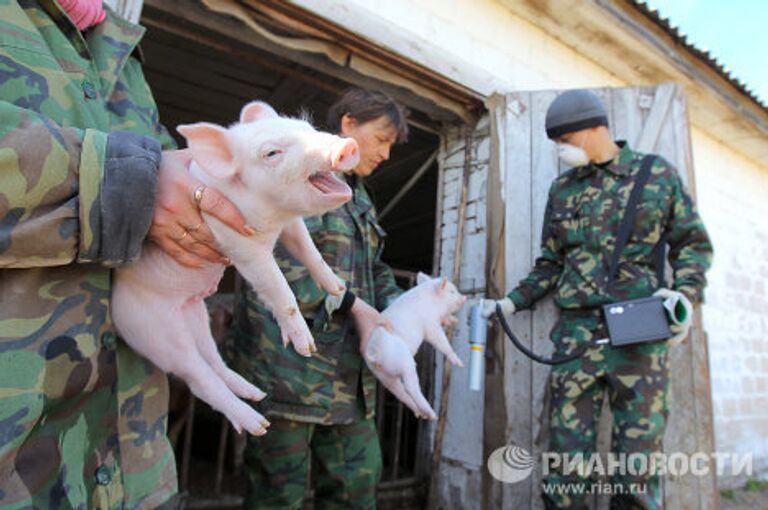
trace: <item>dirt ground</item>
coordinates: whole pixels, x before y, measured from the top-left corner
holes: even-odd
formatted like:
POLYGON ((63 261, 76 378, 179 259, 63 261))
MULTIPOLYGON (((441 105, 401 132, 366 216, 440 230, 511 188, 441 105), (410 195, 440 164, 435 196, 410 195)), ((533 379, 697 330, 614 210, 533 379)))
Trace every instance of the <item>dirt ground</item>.
POLYGON ((757 490, 751 490, 741 489, 730 491, 721 491, 720 504, 721 510, 768 510, 768 487, 762 487, 757 490))

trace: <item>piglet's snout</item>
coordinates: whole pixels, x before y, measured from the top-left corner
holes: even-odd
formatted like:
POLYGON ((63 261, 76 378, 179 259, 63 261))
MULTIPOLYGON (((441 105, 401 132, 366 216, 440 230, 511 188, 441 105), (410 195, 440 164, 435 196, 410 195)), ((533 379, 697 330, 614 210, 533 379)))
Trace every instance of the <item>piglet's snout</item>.
POLYGON ((355 140, 347 138, 340 138, 331 145, 330 157, 332 168, 337 171, 346 172, 355 168, 359 162, 359 149, 355 140))

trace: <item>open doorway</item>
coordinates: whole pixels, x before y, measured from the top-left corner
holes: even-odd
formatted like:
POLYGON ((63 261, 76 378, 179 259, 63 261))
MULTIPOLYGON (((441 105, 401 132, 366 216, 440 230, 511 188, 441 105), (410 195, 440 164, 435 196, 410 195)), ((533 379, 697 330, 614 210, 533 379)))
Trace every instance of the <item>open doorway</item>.
MULTIPOLYGON (((141 44, 146 58, 145 72, 158 104, 162 121, 181 144, 181 139, 173 128, 180 124, 203 121, 227 125, 236 120, 243 104, 254 99, 265 100, 283 114, 294 115, 308 113, 318 128, 323 128, 326 111, 341 92, 350 86, 348 82, 274 54, 249 48, 246 53, 238 42, 217 33, 217 47, 173 30, 173 23, 186 23, 163 15, 163 23, 158 23, 153 8, 146 6, 144 16, 150 29, 141 44)), ((438 171, 435 155, 439 146, 438 125, 422 112, 411 109, 412 122, 409 143, 393 147, 391 157, 367 182, 387 235, 383 257, 395 270, 400 285, 405 288, 413 284, 416 271, 432 273, 435 247, 438 171)), ((181 489, 190 492, 190 508, 205 500, 220 502, 218 508, 237 505, 241 487, 241 465, 237 440, 222 417, 200 402, 194 403, 183 385, 176 385, 172 397, 170 435, 175 442, 181 489)), ((383 506, 402 506, 403 501, 394 502, 405 494, 415 505, 423 495, 427 473, 425 426, 387 392, 379 388, 377 418, 385 465, 380 492, 383 506)), ((429 399, 433 391, 433 362, 431 349, 423 349, 417 359, 423 388, 429 399)), ((217 300, 225 306, 234 288, 234 272, 229 270, 220 286, 217 300)))

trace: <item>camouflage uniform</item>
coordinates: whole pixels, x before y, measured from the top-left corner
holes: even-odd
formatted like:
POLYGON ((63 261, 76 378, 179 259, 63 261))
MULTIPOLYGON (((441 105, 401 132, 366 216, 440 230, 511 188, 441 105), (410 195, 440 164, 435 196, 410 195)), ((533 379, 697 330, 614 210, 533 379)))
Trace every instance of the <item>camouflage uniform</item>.
MULTIPOLYGON (((616 235, 632 187, 631 179, 639 170, 643 155, 634 151, 621 141, 619 155, 607 165, 590 165, 572 169, 555 179, 550 190, 545 215, 540 256, 533 270, 509 295, 517 310, 530 308, 534 302, 554 288, 561 318, 550 334, 557 354, 569 354, 586 341, 607 336, 600 312, 601 304, 650 296, 659 286, 655 270, 655 250, 663 234, 670 248, 669 259, 674 271, 674 289, 683 293, 693 302, 701 301, 706 282, 705 273, 711 264, 712 248, 703 224, 675 169, 661 157, 656 159, 639 203, 632 233, 621 257, 616 282, 608 289, 608 270, 616 235)), ((607 389, 613 413, 612 452, 660 452, 668 408, 669 380, 666 342, 642 346, 614 349, 606 345, 589 348, 584 357, 553 368, 550 377, 551 400, 550 451, 589 456, 595 449, 596 432, 603 392, 607 389)), ((630 477, 613 480, 620 483, 647 482, 647 493, 612 497, 612 508, 661 508, 662 496, 658 476, 634 480, 630 477)), ((569 493, 544 496, 549 508, 586 508, 586 499, 569 493)), ((570 481, 586 481, 577 477, 568 479, 554 473, 544 482, 557 487, 570 481)))
MULTIPOLYGON (((271 494, 269 501, 282 508, 300 507, 304 489, 301 481, 306 473, 306 465, 296 459, 306 459, 307 448, 311 448, 317 461, 327 466, 337 463, 347 464, 346 470, 364 475, 363 481, 349 482, 358 486, 354 492, 346 483, 347 496, 358 495, 340 507, 366 507, 375 505, 375 488, 380 470, 381 458, 373 420, 375 408, 376 381, 359 354, 359 342, 352 319, 335 313, 328 318, 324 312, 327 294, 316 286, 306 270, 278 246, 276 256, 311 328, 318 350, 310 359, 300 356, 291 348, 283 348, 278 326, 251 289, 244 286, 236 301, 233 333, 226 346, 226 355, 235 369, 268 393, 267 398, 257 406, 274 423, 263 438, 249 438, 250 480, 248 507, 271 506, 260 494, 271 494), (339 437, 343 429, 346 447, 320 448, 331 437, 339 437), (280 444, 290 444, 298 436, 305 438, 288 451, 278 449, 280 444), (281 480, 290 475, 298 482, 283 485, 281 480), (266 456, 264 452, 283 451, 266 456)), ((307 218, 305 222, 314 242, 328 264, 359 298, 382 311, 402 291, 396 286, 391 269, 381 261, 384 232, 377 222, 372 202, 361 181, 357 178, 353 185, 353 199, 342 207, 318 217, 307 218)), ((329 504, 340 497, 341 484, 336 484, 336 495, 331 498, 329 490, 319 490, 332 486, 333 469, 320 470, 317 474, 317 496, 329 504)))
POLYGON ((311 448, 314 461, 312 466, 315 508, 361 509, 375 507, 375 488, 381 474, 381 453, 374 419, 361 419, 349 424, 326 425, 286 420, 274 420, 263 440, 259 439, 250 442, 245 454, 245 461, 248 466, 248 491, 244 508, 269 508, 277 510, 302 508, 309 471, 309 452, 311 448))
POLYGON ((108 13, 105 21, 82 34, 56 4, 49 0, 0 1, 0 269, 0 506, 4 509, 29 508, 155 508, 176 492, 175 463, 165 432, 168 393, 166 377, 117 339, 109 314, 111 274, 109 267, 136 259, 151 219, 161 139, 168 148, 174 144, 158 121, 157 110, 136 57, 137 44, 145 30, 108 13))

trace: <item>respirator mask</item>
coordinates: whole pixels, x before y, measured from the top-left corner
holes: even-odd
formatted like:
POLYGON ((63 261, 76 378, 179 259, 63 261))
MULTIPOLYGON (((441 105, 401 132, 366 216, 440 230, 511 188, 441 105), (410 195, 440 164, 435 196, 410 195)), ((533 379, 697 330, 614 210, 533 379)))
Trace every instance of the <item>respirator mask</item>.
POLYGON ((580 167, 589 164, 589 157, 583 147, 589 135, 587 134, 583 142, 581 147, 566 143, 557 143, 557 147, 558 157, 566 164, 572 167, 580 167))

